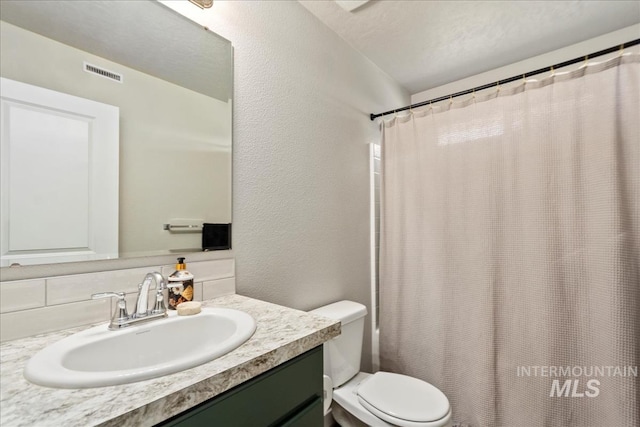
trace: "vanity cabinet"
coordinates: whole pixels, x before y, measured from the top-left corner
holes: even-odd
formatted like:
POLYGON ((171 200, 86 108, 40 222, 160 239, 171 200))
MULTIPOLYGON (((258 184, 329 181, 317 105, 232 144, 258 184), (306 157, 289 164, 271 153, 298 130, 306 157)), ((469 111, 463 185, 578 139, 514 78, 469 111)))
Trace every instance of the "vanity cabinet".
POLYGON ((323 427, 323 409, 322 405, 323 383, 323 366, 322 345, 311 350, 222 394, 215 397, 158 425, 159 426, 200 427, 208 426, 225 427, 259 427, 263 426, 310 427, 323 427))

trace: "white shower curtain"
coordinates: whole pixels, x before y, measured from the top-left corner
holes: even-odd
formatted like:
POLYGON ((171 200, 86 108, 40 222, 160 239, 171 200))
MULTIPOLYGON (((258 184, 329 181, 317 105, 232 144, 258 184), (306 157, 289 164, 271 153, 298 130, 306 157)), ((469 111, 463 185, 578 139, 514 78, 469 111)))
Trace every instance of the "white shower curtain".
POLYGON ((640 55, 626 54, 576 71, 498 91, 484 99, 477 97, 438 111, 430 108, 383 124, 380 265, 380 316, 381 368, 422 378, 440 388, 450 398, 454 420, 476 427, 616 427, 640 425, 639 363, 640 353, 640 55))

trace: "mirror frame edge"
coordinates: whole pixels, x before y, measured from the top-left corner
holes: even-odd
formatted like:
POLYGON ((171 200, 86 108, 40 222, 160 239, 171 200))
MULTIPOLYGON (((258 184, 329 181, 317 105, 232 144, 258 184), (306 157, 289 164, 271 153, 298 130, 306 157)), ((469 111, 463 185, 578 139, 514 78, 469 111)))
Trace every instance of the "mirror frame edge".
POLYGON ((145 267, 156 268, 167 265, 174 265, 177 257, 185 257, 191 262, 209 261, 213 260, 235 258, 233 249, 216 251, 182 253, 154 256, 92 261, 85 261, 66 263, 31 265, 12 267, 3 267, 0 271, 0 282, 40 279, 62 276, 81 274, 96 273, 145 267))

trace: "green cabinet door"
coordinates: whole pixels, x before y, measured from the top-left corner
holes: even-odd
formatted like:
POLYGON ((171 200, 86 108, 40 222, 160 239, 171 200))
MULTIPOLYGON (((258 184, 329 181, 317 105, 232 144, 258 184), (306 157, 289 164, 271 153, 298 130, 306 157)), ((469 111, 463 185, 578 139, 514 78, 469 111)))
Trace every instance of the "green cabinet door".
POLYGON ((322 427, 323 423, 322 401, 323 375, 322 346, 319 346, 267 372, 162 423, 158 426, 201 427, 209 426, 222 427, 266 427, 271 426, 322 427))

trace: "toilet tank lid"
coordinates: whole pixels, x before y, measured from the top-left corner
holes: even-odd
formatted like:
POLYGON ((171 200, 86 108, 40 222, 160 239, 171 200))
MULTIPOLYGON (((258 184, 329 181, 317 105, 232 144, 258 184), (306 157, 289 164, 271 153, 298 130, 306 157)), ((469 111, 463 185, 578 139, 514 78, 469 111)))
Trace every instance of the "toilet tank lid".
POLYGON ((367 308, 362 304, 356 302, 344 300, 345 301, 340 301, 312 310, 311 313, 330 318, 336 320, 340 320, 342 324, 346 324, 363 317, 367 314, 367 308))

